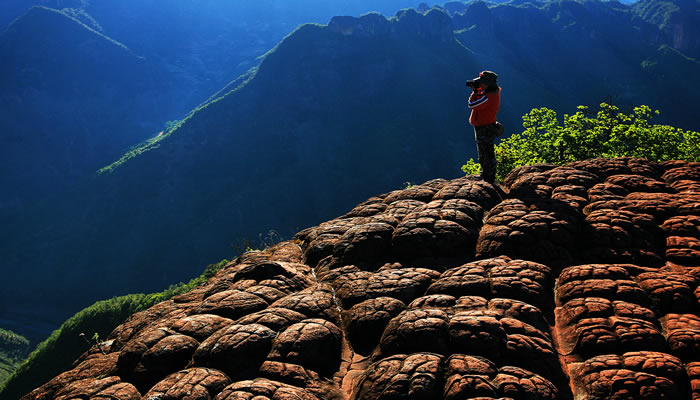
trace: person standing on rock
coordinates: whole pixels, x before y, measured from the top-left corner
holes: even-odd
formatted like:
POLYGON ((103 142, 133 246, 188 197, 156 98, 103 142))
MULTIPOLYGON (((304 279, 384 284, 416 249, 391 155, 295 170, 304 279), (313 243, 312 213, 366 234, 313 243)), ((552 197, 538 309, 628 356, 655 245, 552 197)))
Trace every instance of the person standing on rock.
POLYGON ((481 178, 488 182, 493 183, 495 179, 496 169, 496 160, 494 150, 494 140, 503 133, 504 129, 503 125, 497 122, 497 115, 500 104, 500 93, 501 89, 497 83, 497 73, 490 71, 483 71, 477 78, 467 81, 465 84, 473 90, 469 98, 468 105, 471 110, 469 121, 474 127, 478 153, 478 159, 481 166, 481 178))

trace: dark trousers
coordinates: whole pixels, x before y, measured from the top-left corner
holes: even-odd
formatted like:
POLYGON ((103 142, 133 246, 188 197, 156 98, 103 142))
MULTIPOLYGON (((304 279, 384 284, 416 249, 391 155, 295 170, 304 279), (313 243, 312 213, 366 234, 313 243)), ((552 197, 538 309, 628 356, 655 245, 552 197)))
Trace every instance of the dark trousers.
POLYGON ((478 155, 478 159, 482 169, 481 176, 486 182, 494 182, 496 173, 496 159, 494 151, 494 142, 495 138, 503 133, 503 125, 498 123, 487 125, 474 127, 475 134, 475 138, 477 145, 478 155))

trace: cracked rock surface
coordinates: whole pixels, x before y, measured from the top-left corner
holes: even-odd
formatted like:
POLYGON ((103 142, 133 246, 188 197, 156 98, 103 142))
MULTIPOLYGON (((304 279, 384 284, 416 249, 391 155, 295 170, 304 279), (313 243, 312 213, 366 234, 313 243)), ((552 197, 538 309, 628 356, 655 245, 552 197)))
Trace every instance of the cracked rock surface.
POLYGON ((133 316, 116 328, 99 349, 90 349, 68 370, 25 396, 23 400, 73 399, 164 400, 484 399, 700 399, 700 164, 680 161, 650 162, 640 158, 586 160, 559 167, 543 163, 513 170, 500 186, 466 177, 452 180, 438 179, 368 199, 343 216, 299 232, 294 238, 266 250, 246 253, 227 265, 204 285, 133 316))

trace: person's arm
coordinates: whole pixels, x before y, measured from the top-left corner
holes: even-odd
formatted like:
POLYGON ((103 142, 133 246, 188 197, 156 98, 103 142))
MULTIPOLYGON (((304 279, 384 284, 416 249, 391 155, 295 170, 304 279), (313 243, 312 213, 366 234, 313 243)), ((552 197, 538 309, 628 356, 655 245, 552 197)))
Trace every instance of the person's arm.
POLYGON ((468 103, 468 107, 471 109, 479 109, 484 107, 488 103, 488 98, 485 93, 481 90, 475 91, 470 95, 468 103))

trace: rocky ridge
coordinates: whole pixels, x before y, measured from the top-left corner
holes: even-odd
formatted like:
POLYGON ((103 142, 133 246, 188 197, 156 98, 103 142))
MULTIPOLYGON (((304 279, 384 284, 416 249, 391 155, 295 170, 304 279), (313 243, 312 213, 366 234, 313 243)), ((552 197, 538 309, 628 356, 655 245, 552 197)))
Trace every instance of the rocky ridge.
POLYGON ((75 362, 75 366, 22 399, 154 399, 267 399, 271 400, 360 399, 700 399, 700 267, 700 164, 677 161, 657 163, 639 159, 599 159, 573 163, 563 167, 542 164, 517 168, 499 186, 466 177, 448 181, 440 179, 368 199, 343 216, 300 232, 292 240, 238 257, 203 286, 135 315, 113 331, 101 347, 91 349, 75 362))
POLYGON ((423 14, 413 9, 406 9, 398 11, 396 16, 388 19, 377 13, 369 13, 359 17, 347 16, 334 16, 328 24, 329 31, 340 33, 346 36, 353 35, 362 37, 385 36, 392 36, 396 37, 406 35, 431 40, 438 43, 447 44, 454 40, 452 20, 449 15, 436 9, 426 10, 423 14))

